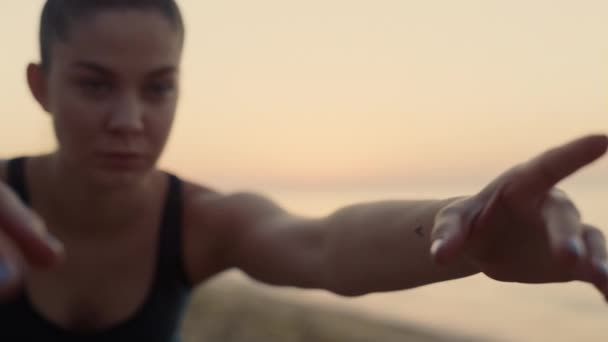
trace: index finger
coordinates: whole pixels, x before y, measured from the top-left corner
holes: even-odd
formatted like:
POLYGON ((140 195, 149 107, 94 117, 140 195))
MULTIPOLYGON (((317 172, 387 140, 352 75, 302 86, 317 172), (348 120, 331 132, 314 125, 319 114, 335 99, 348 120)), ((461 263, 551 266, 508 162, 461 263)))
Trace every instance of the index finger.
POLYGON ((48 234, 42 223, 17 197, 9 188, 0 182, 0 230, 16 245, 20 252, 27 260, 31 264, 37 266, 47 266, 53 264, 58 258, 63 251, 59 242, 48 234))
POLYGON ((606 152, 608 145, 608 137, 605 135, 589 135, 551 149, 543 153, 525 164, 520 168, 517 179, 514 179, 512 186, 527 192, 538 193, 546 193, 559 182, 600 157, 606 152))

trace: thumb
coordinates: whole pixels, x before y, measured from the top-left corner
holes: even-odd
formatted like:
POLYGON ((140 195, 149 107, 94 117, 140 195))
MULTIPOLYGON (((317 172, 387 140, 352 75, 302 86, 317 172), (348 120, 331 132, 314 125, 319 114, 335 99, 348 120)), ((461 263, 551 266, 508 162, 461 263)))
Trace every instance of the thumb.
POLYGON ((467 240, 471 232, 471 223, 475 215, 480 209, 481 205, 475 205, 475 202, 469 199, 464 199, 450 204, 439 211, 436 216, 434 225, 431 236, 431 249, 430 249, 432 260, 437 264, 444 265, 454 260, 464 251, 467 240))

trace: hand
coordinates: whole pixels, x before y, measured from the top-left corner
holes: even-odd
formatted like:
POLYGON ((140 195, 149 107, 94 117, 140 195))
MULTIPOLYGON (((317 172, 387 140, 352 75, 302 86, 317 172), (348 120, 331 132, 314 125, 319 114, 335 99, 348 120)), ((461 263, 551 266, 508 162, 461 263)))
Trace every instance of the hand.
POLYGON ((461 256, 467 257, 487 276, 500 281, 531 283, 562 282, 577 280, 591 283, 608 299, 608 267, 605 240, 600 230, 589 224, 583 223, 577 209, 564 192, 553 187, 560 181, 605 154, 608 143, 608 137, 602 135, 585 137, 550 150, 531 160, 505 172, 476 195, 453 203, 444 208, 437 214, 433 231, 431 252, 435 262, 442 264, 448 263, 461 256))
POLYGON ((0 182, 0 300, 14 293, 21 285, 26 263, 33 267, 46 268, 56 265, 63 258, 63 248, 59 242, 48 234, 41 219, 36 214, 26 207, 6 185, 0 182))

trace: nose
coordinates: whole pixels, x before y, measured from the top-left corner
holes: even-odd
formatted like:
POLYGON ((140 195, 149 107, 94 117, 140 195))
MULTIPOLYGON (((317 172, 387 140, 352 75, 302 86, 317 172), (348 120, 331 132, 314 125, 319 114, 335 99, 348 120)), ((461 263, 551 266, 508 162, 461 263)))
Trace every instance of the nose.
POLYGON ((112 109, 107 124, 108 130, 114 133, 121 133, 125 134, 142 132, 144 125, 143 121, 144 111, 144 107, 135 94, 126 94, 116 100, 115 104, 112 109))

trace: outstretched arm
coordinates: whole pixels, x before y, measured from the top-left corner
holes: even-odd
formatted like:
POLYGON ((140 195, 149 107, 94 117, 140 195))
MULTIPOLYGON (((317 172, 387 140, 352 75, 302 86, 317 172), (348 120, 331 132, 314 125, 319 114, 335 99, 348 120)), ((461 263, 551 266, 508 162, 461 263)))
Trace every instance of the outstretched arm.
POLYGON ((464 257, 447 267, 442 267, 433 263, 430 255, 431 233, 435 216, 441 208, 455 200, 431 201, 388 201, 353 205, 339 210, 325 218, 313 219, 298 217, 289 214, 265 198, 250 194, 241 194, 225 200, 232 201, 231 207, 238 208, 245 221, 249 220, 253 211, 265 219, 258 220, 256 226, 252 226, 243 221, 234 225, 237 239, 230 252, 232 264, 258 280, 272 284, 326 289, 342 295, 357 295, 373 292, 405 289, 440 281, 468 276, 477 272, 474 266, 464 257))
POLYGON ((240 194, 216 197, 205 206, 222 218, 211 225, 223 232, 226 267, 238 267, 256 279, 272 284, 325 289, 344 295, 359 295, 372 292, 405 289, 482 272, 490 277, 501 281, 535 283, 560 282, 577 280, 593 283, 604 295, 608 295, 608 270, 604 237, 600 230, 582 221, 575 206, 564 193, 554 188, 559 181, 603 155, 608 145, 607 136, 600 135, 585 137, 548 151, 503 173, 477 194, 463 198, 432 201, 389 201, 354 205, 341 209, 326 217, 312 219, 291 215, 268 199, 254 194, 240 194))

